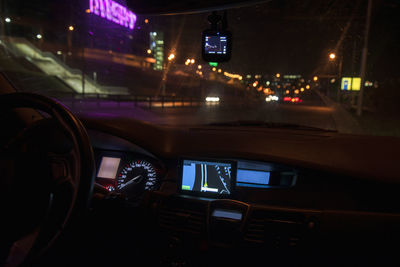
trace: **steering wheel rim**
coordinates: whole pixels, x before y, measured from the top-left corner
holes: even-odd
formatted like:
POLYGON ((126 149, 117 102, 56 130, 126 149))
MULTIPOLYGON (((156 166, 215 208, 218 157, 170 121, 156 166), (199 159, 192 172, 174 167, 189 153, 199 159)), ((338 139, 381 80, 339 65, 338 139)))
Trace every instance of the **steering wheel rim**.
MULTIPOLYGON (((48 97, 42 95, 30 93, 14 93, 10 94, 0 95, 0 111, 10 110, 18 108, 31 108, 45 112, 53 117, 63 130, 69 133, 74 145, 73 147, 77 152, 78 158, 76 167, 79 177, 75 177, 78 181, 71 204, 66 215, 61 225, 57 226, 58 230, 54 233, 47 232, 46 229, 41 229, 34 243, 26 257, 25 262, 36 258, 48 248, 57 238, 71 217, 75 217, 88 209, 90 205, 90 201, 93 189, 95 174, 95 169, 94 156, 88 135, 83 125, 78 118, 75 117, 71 111, 62 104, 48 97)), ((43 222, 44 226, 50 222, 43 222)))

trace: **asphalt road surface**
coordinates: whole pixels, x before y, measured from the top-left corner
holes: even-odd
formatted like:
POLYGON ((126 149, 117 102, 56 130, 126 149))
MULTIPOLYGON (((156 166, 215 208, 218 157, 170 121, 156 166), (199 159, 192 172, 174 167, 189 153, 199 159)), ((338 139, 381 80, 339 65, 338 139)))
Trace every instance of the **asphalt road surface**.
POLYGON ((301 96, 303 103, 289 103, 280 101, 276 102, 266 102, 262 100, 256 101, 248 101, 241 99, 214 105, 208 105, 204 104, 194 107, 168 107, 166 108, 156 107, 149 109, 146 104, 136 106, 128 102, 123 102, 119 103, 111 101, 100 100, 100 102, 91 100, 85 100, 75 104, 69 103, 67 100, 63 102, 72 109, 76 114, 89 114, 100 117, 119 116, 126 116, 158 124, 177 125, 202 125, 212 123, 232 122, 237 120, 246 121, 262 121, 269 122, 288 123, 315 127, 347 133, 356 133, 358 128, 356 121, 346 111, 323 95, 317 92, 310 91, 301 96))

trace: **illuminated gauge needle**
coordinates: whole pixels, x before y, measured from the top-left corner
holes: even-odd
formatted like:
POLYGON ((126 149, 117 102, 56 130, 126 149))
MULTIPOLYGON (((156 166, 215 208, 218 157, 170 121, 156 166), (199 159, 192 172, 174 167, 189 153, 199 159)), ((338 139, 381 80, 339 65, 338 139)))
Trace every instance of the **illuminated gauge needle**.
POLYGON ((120 189, 121 189, 131 184, 142 177, 142 175, 139 175, 133 178, 129 181, 123 184, 121 184, 120 189))

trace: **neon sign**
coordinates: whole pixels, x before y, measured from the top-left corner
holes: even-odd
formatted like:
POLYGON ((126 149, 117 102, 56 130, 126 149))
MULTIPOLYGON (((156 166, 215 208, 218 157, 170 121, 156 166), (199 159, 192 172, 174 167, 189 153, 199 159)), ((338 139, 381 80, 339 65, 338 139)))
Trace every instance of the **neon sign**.
POLYGON ((130 29, 134 29, 137 17, 134 13, 124 6, 114 1, 110 0, 89 0, 90 13, 100 16, 106 19, 122 26, 126 27, 130 29))

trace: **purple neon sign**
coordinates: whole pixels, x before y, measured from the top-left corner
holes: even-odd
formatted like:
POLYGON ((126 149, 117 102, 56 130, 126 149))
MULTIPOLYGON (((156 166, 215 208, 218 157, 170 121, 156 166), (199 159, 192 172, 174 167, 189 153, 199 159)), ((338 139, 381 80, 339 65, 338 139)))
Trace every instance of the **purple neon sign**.
POLYGON ((126 27, 130 29, 134 29, 135 23, 137 18, 135 14, 124 6, 114 1, 110 0, 89 0, 89 4, 90 12, 122 26, 126 27))

